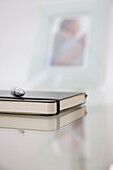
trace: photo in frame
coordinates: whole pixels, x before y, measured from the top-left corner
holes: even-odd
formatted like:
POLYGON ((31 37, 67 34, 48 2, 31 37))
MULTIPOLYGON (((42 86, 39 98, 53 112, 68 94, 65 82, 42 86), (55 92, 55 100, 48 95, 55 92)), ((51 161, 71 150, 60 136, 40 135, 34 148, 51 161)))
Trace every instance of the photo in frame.
POLYGON ((87 87, 93 87, 101 85, 103 82, 105 77, 106 63, 106 59, 108 39, 109 24, 110 12, 110 0, 106 1, 106 0, 93 1, 85 0, 85 1, 82 0, 78 1, 54 1, 56 2, 48 1, 41 5, 38 11, 36 41, 34 49, 32 56, 30 72, 29 80, 32 87, 35 87, 35 89, 47 90, 66 89, 83 89, 87 87))
POLYGON ((88 53, 88 41, 90 29, 90 16, 86 15, 79 16, 69 17, 61 17, 55 18, 51 27, 50 43, 52 48, 49 49, 47 49, 51 51, 48 53, 49 63, 52 66, 81 66, 85 65, 88 53))

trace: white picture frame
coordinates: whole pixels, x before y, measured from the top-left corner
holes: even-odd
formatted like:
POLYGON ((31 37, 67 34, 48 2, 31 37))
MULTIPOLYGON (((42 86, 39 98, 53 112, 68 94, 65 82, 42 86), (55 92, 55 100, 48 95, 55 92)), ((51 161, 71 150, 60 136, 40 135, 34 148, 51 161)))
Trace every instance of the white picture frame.
POLYGON ((110 0, 98 0, 93 1, 87 0, 77 0, 73 1, 49 1, 41 5, 38 12, 38 22, 37 29, 36 42, 32 56, 29 80, 34 87, 40 89, 70 89, 92 87, 98 86, 102 84, 105 78, 106 60, 108 40, 109 25, 110 15, 110 0), (54 23, 55 18, 68 16, 73 17, 71 16, 81 16, 86 15, 90 16, 91 20, 90 30, 89 35, 89 49, 86 63, 84 67, 65 66, 52 66, 48 64, 48 50, 51 46, 50 39, 51 32, 53 21, 54 23))

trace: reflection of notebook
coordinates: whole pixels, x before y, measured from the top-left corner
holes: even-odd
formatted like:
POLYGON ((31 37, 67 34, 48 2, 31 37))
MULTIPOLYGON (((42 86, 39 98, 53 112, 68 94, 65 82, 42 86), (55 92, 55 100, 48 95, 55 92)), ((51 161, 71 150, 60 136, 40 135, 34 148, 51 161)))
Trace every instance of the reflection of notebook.
POLYGON ((74 107, 61 112, 61 114, 50 117, 46 116, 34 116, 18 115, 0 114, 0 128, 16 129, 29 130, 49 131, 53 131, 65 126, 85 116, 86 114, 86 110, 85 106, 76 108, 74 107))
POLYGON ((86 94, 84 93, 66 92, 35 92, 27 91, 24 96, 20 97, 13 96, 10 91, 0 91, 0 112, 10 113, 27 114, 37 114, 50 115, 59 114, 60 112, 61 111, 71 107, 79 105, 85 103, 86 99, 86 94))

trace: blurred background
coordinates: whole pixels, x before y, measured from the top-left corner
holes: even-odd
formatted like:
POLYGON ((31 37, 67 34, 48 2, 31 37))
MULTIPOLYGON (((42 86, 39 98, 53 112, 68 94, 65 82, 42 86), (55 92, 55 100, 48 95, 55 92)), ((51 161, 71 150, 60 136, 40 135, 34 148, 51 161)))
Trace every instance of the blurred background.
MULTIPOLYGON (((57 4, 57 10, 59 3, 62 1, 33 0, 19 0, 21 1, 13 0, 1 0, 0 3, 0 89, 10 89, 15 86, 23 87, 25 89, 36 89, 40 90, 43 83, 45 85, 43 90, 48 90, 51 84, 50 80, 48 85, 48 79, 52 79, 52 77, 46 78, 45 82, 43 73, 43 81, 37 78, 35 81, 31 78, 34 77, 32 69, 34 66, 32 61, 37 57, 35 52, 35 58, 34 55, 34 51, 42 49, 43 52, 45 50, 38 44, 36 44, 39 33, 42 38, 45 36, 38 30, 42 28, 41 27, 40 22, 37 21, 39 17, 46 8, 46 4, 49 12, 49 5, 50 7, 52 2, 54 5, 57 4), (39 82, 42 81, 42 84, 39 82)), ((86 42, 88 38, 86 34, 89 30, 89 26, 84 30, 85 24, 91 26, 93 21, 91 20, 89 25, 89 19, 86 15, 86 11, 84 15, 76 15, 76 4, 77 0, 73 0, 72 2, 75 2, 75 14, 72 16, 60 16, 54 17, 51 28, 50 27, 51 33, 47 34, 48 38, 48 43, 44 45, 44 49, 49 44, 51 47, 50 51, 47 53, 48 61, 44 58, 43 60, 44 64, 46 62, 54 71, 57 67, 56 73, 62 66, 69 69, 65 70, 71 73, 70 69, 78 66, 76 65, 82 65, 82 61, 75 60, 75 64, 73 64, 72 58, 70 63, 68 59, 66 64, 65 54, 70 56, 70 52, 68 55, 68 49, 64 54, 61 50, 59 53, 60 46, 61 44, 63 50, 70 48, 69 44, 67 39, 71 38, 76 37, 76 43, 78 40, 78 44, 77 50, 79 48, 81 52, 77 57, 84 54, 85 45, 87 46, 88 43, 91 43, 91 41, 86 42), (67 38, 58 40, 59 36, 61 39, 61 34, 67 38), (63 60, 56 60, 55 56, 56 57, 63 60), (77 29, 80 34, 77 34, 77 29), (67 32, 71 30, 71 33, 67 32), (82 26, 79 25, 82 23, 82 26)), ((97 69, 97 73, 96 72, 96 67, 90 75, 84 78, 84 84, 86 82, 88 83, 80 89, 86 90, 90 78, 94 77, 101 70, 103 78, 98 84, 99 79, 95 80, 93 87, 93 81, 88 87, 88 89, 98 89, 102 91, 107 94, 113 92, 112 88, 113 84, 113 77, 112 75, 113 69, 112 65, 113 61, 113 50, 112 46, 113 42, 113 1, 109 0, 109 4, 106 8, 98 13, 98 16, 102 16, 106 18, 102 20, 103 26, 103 30, 105 25, 106 30, 105 35, 101 35, 101 37, 106 36, 105 43, 102 47, 106 48, 102 49, 107 51, 104 57, 103 57, 102 52, 98 60, 98 55, 96 58, 97 62, 103 58, 98 67, 100 70, 97 69), (107 16, 103 13, 105 10, 110 12, 107 16), (109 20, 109 24, 105 21, 109 20), (95 83, 97 80, 97 84, 95 83)), ((76 70, 73 69, 72 77, 70 77, 70 83, 64 90, 78 90, 80 85, 81 81, 76 82, 75 89, 71 87, 71 79, 73 79, 73 75, 76 70)), ((52 83, 56 85, 53 89, 59 90, 63 89, 63 81, 60 89, 60 84, 57 88, 57 84, 63 78, 63 74, 60 79, 59 75, 58 81, 54 79, 52 83)), ((92 3, 96 3, 97 6, 100 5, 100 6, 107 2, 108 0, 101 0, 99 1, 93 0, 92 3)), ((78 2, 81 12, 83 13, 83 7, 82 0, 80 5, 78 2)), ((41 65, 42 61, 41 58, 41 54, 38 58, 38 65, 41 65)), ((63 6, 64 4, 71 1, 65 0, 67 1, 63 0, 63 6)), ((96 25, 97 31, 101 31, 98 25, 96 25)), ((78 79, 83 79, 83 77, 79 76, 78 70, 77 73, 80 78, 78 79)), ((89 55, 93 55, 88 53, 87 62, 89 59, 89 55)), ((90 67, 88 67, 87 71, 91 72, 90 67)), ((86 5, 88 4, 89 0, 86 0, 86 5)), ((96 47, 101 49, 101 45, 96 47)), ((97 36, 97 40, 101 42, 97 36)), ((64 80, 64 87, 66 83, 64 80)), ((45 68, 43 67, 42 73, 45 68)), ((90 49, 86 49, 87 52, 90 49)), ((88 64, 90 65, 91 60, 88 64)), ((50 16, 52 16, 52 11, 50 16)), ((75 75, 74 79, 76 79, 75 75)), ((37 73, 38 75, 38 68, 37 73)), ((90 34, 89 37, 90 40, 90 34)))
POLYGON ((88 95, 87 104, 86 104, 88 112, 86 118, 78 121, 78 123, 72 124, 61 130, 54 133, 36 132, 25 132, 1 129, 0 134, 0 169, 15 169, 19 170, 23 168, 26 169, 49 169, 61 169, 100 170, 105 169, 113 170, 113 110, 113 105, 112 101, 113 93, 113 23, 113 0, 28 0, 0 0, 0 90, 10 89, 16 86, 21 87, 26 90, 42 90, 85 91, 88 95))

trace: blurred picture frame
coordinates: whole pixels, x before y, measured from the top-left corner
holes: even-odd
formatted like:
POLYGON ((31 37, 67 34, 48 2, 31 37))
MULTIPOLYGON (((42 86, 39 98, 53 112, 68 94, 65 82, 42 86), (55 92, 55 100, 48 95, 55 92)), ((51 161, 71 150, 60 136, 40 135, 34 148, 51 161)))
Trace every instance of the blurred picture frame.
POLYGON ((51 25, 50 41, 49 41, 47 57, 48 57, 48 66, 50 65, 56 67, 68 67, 72 68, 73 66, 76 70, 79 66, 81 69, 85 66, 88 55, 88 43, 90 31, 91 18, 90 15, 86 14, 79 14, 81 15, 76 15, 59 17, 55 17, 51 25))
MULTIPOLYGON (((106 63, 106 59, 108 42, 108 38, 110 14, 110 9, 111 7, 110 0, 98 0, 93 1, 85 0, 86 1, 80 0, 81 1, 75 0, 77 1, 48 1, 40 5, 38 12, 38 18, 36 36, 36 41, 32 57, 29 78, 32 87, 36 89, 54 90, 59 89, 83 89, 87 87, 93 87, 101 85, 103 82, 105 77, 106 63), (78 63, 78 60, 68 59, 68 63, 65 63, 65 55, 59 55, 59 50, 58 46, 56 52, 54 52, 54 47, 56 42, 55 37, 61 30, 65 36, 69 38, 70 33, 72 38, 76 38, 76 44, 83 45, 83 41, 85 42, 83 47, 81 49, 81 53, 77 55, 77 57, 82 54, 82 58, 78 63), (79 22, 79 34, 72 36, 72 32, 76 32, 77 22, 79 22), (75 30, 71 30, 74 26, 72 25, 76 25, 75 30), (67 28, 72 31, 67 33, 67 28), (63 28, 64 30, 62 31, 62 25, 64 24, 63 28), (77 42, 82 42, 81 44, 77 42), (55 60, 59 58, 60 60, 55 60), (61 61, 61 57, 63 60, 61 61)), ((65 52, 66 56, 68 55, 68 52, 63 49, 67 49, 67 46, 70 46, 71 43, 65 43, 63 38, 63 44, 61 39, 60 43, 62 48, 65 52)), ((72 49, 69 51, 72 53, 72 49)), ((74 49, 76 48, 74 45, 74 49)), ((70 52, 69 55, 70 58, 70 52)))

